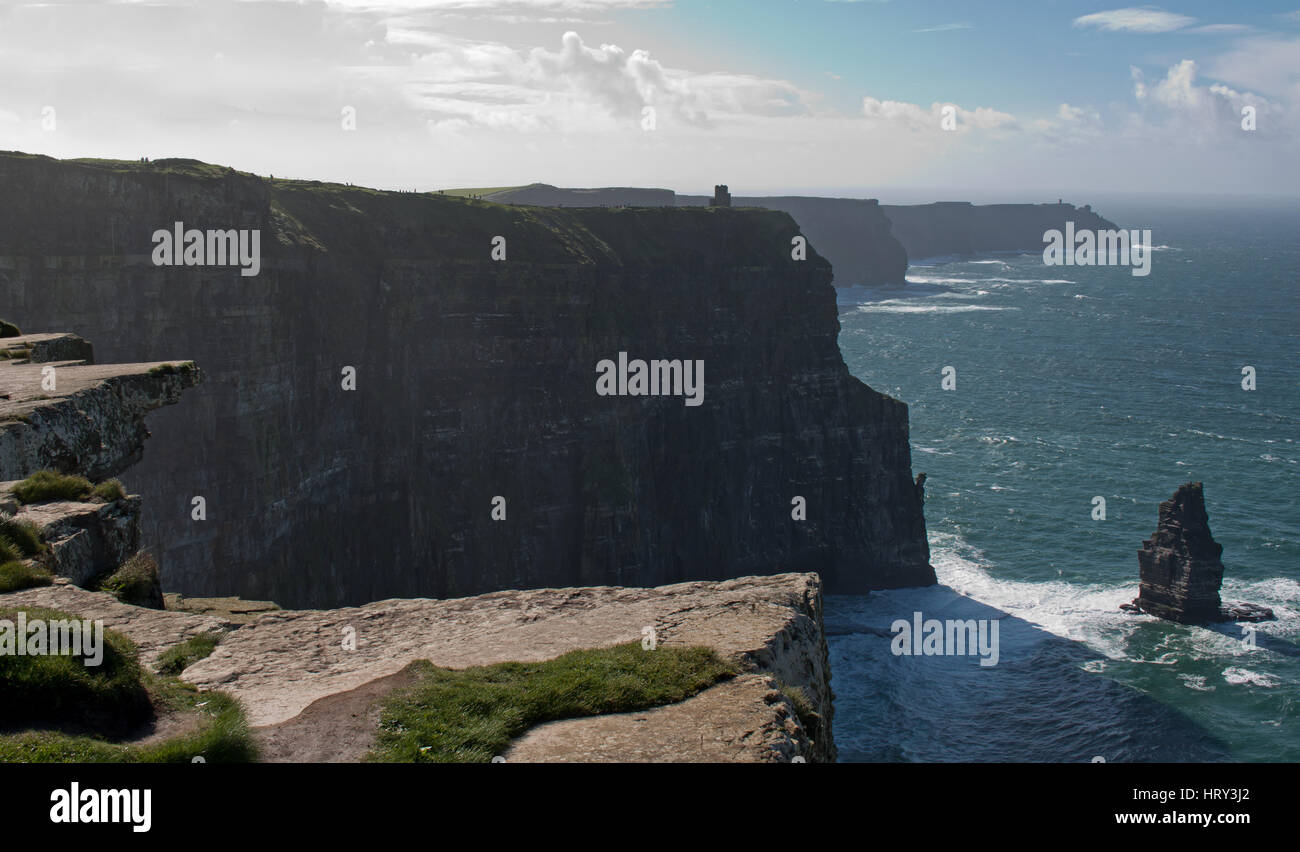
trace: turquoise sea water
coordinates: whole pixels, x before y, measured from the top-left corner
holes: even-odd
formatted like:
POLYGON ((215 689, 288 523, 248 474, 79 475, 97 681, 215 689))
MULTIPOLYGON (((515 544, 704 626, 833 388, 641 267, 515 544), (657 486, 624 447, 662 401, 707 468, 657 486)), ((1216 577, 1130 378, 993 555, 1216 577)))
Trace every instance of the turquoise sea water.
POLYGON ((926 519, 940 587, 827 600, 836 706, 835 733, 842 760, 1033 760, 1066 761, 1300 760, 1300 221, 1300 208, 1185 209, 1129 204, 1098 211, 1124 227, 1151 229, 1155 248, 1150 276, 1134 277, 1123 267, 1045 267, 1039 253, 914 261, 906 287, 840 290, 841 348, 853 374, 910 404, 914 472, 928 473, 926 519), (1270 605, 1280 620, 1257 625, 1252 648, 1241 624, 1189 628, 1119 611, 1137 592, 1137 550, 1155 529, 1158 504, 1186 481, 1203 481, 1211 527, 1224 549, 1224 597, 1270 605), (999 618, 1000 661, 982 668, 975 657, 906 657, 890 654, 889 624, 919 611, 931 618, 999 618), (1242 390, 1242 366, 1255 367, 1258 390, 1242 390), (941 369, 956 369, 956 390, 941 390, 941 369), (1106 499, 1106 520, 1092 519, 1094 496, 1106 499))

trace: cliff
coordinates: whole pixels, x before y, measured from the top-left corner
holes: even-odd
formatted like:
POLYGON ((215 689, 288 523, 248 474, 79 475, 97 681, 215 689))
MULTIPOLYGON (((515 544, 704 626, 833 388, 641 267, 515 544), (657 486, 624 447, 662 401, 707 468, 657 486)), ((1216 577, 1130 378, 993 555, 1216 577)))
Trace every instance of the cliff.
MULTIPOLYGON (((1067 221, 1073 221, 1077 229, 1104 230, 1118 226, 1093 212, 1088 204, 1080 208, 1068 203, 975 205, 969 202, 942 202, 920 205, 880 205, 877 200, 796 196, 735 196, 732 206, 761 208, 789 213, 821 254, 833 264, 835 286, 890 284, 903 282, 909 261, 930 257, 1000 251, 1042 251, 1044 231, 1064 228, 1067 221)), ((707 206, 711 196, 677 195, 670 191, 627 188, 563 189, 540 184, 488 193, 486 199, 503 203, 554 206, 676 204, 680 206, 707 206)))
POLYGON ((150 507, 141 542, 161 555, 167 589, 195 595, 237 594, 297 606, 331 606, 397 597, 453 597, 498 589, 596 585, 641 586, 789 571, 818 571, 833 592, 933 583, 919 495, 912 482, 906 406, 849 376, 837 346, 838 324, 830 265, 813 250, 803 263, 789 257, 796 222, 780 212, 733 209, 549 209, 263 178, 191 161, 68 161, 0 154, 0 182, 8 201, 0 210, 0 311, 21 326, 67 326, 92 339, 109 360, 132 360, 162 351, 183 351, 203 363, 206 381, 180 410, 151 415, 158 437, 128 479, 150 507), (705 363, 703 406, 686 406, 680 397, 603 397, 595 394, 596 363, 622 352, 633 358, 697 358, 705 363), (256 277, 231 266, 155 266, 151 234, 179 221, 187 228, 260 230, 261 264, 256 277), (494 236, 507 237, 507 261, 490 260, 494 236), (806 499, 807 521, 791 519, 793 498, 806 499), (207 520, 190 518, 195 495, 206 500, 207 520), (506 520, 491 517, 496 496, 506 498, 506 520), (356 390, 343 390, 342 373, 355 367, 356 390))
MULTIPOLYGON (((793 216, 809 240, 833 265, 835 286, 873 285, 902 283, 905 279, 909 254, 891 231, 891 223, 876 199, 829 198, 790 196, 738 197, 733 197, 733 205, 781 211, 793 216)), ((677 204, 691 206, 707 205, 708 196, 677 196, 677 204)))
MULTIPOLYGON (((779 197, 733 197, 733 207, 755 207, 787 213, 798 223, 800 231, 833 266, 833 283, 837 286, 867 285, 903 282, 907 266, 907 254, 901 244, 891 236, 889 223, 876 199, 860 199, 783 196, 779 197)), ((488 200, 499 203, 559 207, 608 206, 667 206, 706 207, 712 196, 678 195, 670 190, 630 188, 568 189, 541 184, 502 190, 483 196, 488 200)))
POLYGON ((528 185, 501 190, 483 195, 484 200, 500 203, 522 205, 564 207, 637 206, 674 206, 676 195, 672 190, 651 188, 623 187, 589 188, 562 188, 542 183, 536 183, 528 185))
POLYGON ((940 202, 926 205, 883 205, 882 211, 892 224, 892 233, 905 248, 909 259, 999 251, 1040 251, 1044 248, 1043 233, 1052 229, 1063 230, 1067 221, 1073 221, 1077 230, 1106 230, 1118 227, 1093 212, 1089 205, 1079 208, 1067 203, 974 205, 969 202, 940 202))

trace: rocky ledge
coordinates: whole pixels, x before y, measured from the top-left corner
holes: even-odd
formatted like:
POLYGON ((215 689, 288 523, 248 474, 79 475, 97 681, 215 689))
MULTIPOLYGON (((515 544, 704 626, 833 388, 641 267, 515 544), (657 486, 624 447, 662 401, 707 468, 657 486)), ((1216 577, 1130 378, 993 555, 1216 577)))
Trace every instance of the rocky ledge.
POLYGON ((1274 618, 1271 609, 1253 604, 1237 602, 1223 604, 1219 592, 1225 570, 1221 558, 1223 547, 1214 540, 1209 527, 1202 482, 1181 485, 1170 499, 1160 504, 1157 530, 1138 553, 1140 569, 1140 595, 1132 604, 1123 605, 1126 610, 1143 612, 1180 623, 1196 623, 1230 621, 1262 621, 1274 618))
POLYGON ((140 497, 120 495, 116 500, 88 496, 24 504, 14 496, 14 489, 24 478, 43 470, 80 475, 96 482, 120 473, 141 458, 149 433, 144 420, 146 413, 178 401, 182 391, 201 382, 202 374, 190 361, 95 365, 91 343, 72 334, 34 334, 0 338, 0 513, 33 523, 50 552, 42 563, 53 573, 81 585, 122 565, 140 549, 140 497))
POLYGON ((747 762, 834 761, 829 655, 823 629, 821 580, 814 574, 787 574, 645 588, 597 587, 494 592, 472 598, 387 600, 353 608, 268 612, 245 624, 194 613, 142 610, 63 583, 4 595, 4 604, 54 607, 97 618, 136 641, 149 665, 163 648, 203 631, 225 632, 213 654, 187 668, 182 677, 204 689, 219 689, 240 699, 274 759, 303 761, 356 760, 373 743, 374 719, 366 711, 410 662, 427 659, 439 666, 457 668, 511 661, 542 661, 573 650, 642 640, 650 627, 658 647, 704 645, 737 662, 740 674, 680 703, 639 712, 560 721, 537 727, 516 741, 505 755, 506 761, 747 762), (325 716, 357 694, 368 699, 330 726, 331 736, 314 739, 312 754, 276 752, 275 736, 301 718, 325 716), (792 687, 801 690, 811 711, 800 712, 787 694, 792 687))
POLYGON ((191 361, 95 365, 91 343, 71 334, 40 334, 4 338, 0 343, 0 480, 16 480, 43 469, 83 475, 95 481, 119 474, 140 459, 149 433, 143 418, 148 412, 178 402, 181 392, 200 383, 203 374, 191 361))

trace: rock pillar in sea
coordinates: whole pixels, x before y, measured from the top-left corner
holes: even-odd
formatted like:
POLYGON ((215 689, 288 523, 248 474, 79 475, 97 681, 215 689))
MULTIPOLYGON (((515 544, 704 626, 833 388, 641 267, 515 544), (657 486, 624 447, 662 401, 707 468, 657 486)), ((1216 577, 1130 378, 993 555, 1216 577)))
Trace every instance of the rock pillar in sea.
POLYGON ((1155 532, 1138 553, 1140 569, 1140 592, 1136 605, 1149 614, 1185 623, 1220 619, 1221 602, 1219 592, 1224 570, 1221 545, 1215 541, 1209 527, 1201 482, 1181 485, 1171 498, 1160 504, 1158 525, 1155 532))
POLYGON ((1202 482, 1181 485, 1171 498, 1160 504, 1158 526, 1152 537, 1144 542, 1138 554, 1140 569, 1140 595, 1128 609, 1137 609, 1155 616, 1183 623, 1223 621, 1261 621, 1273 618, 1272 610, 1253 604, 1237 603, 1224 607, 1219 592, 1225 569, 1221 559, 1223 547, 1214 540, 1209 527, 1202 482))

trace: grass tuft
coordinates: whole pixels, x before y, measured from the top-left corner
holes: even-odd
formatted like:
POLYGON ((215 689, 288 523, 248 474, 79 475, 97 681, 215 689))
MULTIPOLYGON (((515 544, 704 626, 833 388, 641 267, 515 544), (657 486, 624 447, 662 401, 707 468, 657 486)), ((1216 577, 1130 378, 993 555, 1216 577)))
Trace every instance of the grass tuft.
MULTIPOLYGON (((128 638, 106 629, 103 633, 102 662, 98 665, 87 665, 84 656, 43 654, 19 656, 5 645, 4 636, 0 637, 0 689, 5 699, 0 705, 0 726, 29 726, 35 724, 77 725, 97 730, 124 731, 136 727, 147 719, 151 711, 134 645, 128 638)), ((35 620, 73 620, 77 617, 61 611, 22 606, 30 633, 35 620)), ((0 609, 0 618, 11 623, 10 641, 15 643, 26 638, 15 636, 18 609, 0 609)))
POLYGON ((21 502, 26 504, 57 500, 81 500, 93 492, 93 486, 85 477, 74 475, 66 475, 44 469, 34 474, 16 485, 13 490, 14 496, 21 502))
POLYGON ((0 338, 18 337, 23 335, 21 330, 14 324, 0 318, 0 338))
POLYGON ((127 495, 121 482, 116 479, 109 479, 95 486, 92 490, 93 495, 107 502, 115 502, 125 499, 127 495))
POLYGON ((192 637, 177 645, 167 649, 158 657, 157 668, 163 675, 179 675, 192 664, 209 656, 219 642, 220 634, 212 632, 205 632, 192 637))
POLYGON ((547 721, 640 710, 684 700, 737 671, 710 649, 702 647, 643 649, 638 642, 608 648, 575 651, 542 663, 507 663, 461 670, 442 669, 424 661, 414 664, 419 682, 388 697, 384 703, 376 746, 366 760, 381 762, 489 762, 527 729, 547 721))
POLYGON ((142 551, 134 555, 111 574, 99 581, 96 585, 98 590, 112 593, 121 602, 133 605, 160 609, 164 606, 157 562, 150 554, 142 551))
POLYGON ((195 369, 195 362, 189 361, 178 364, 174 363, 161 364, 150 369, 149 374, 154 376, 163 375, 171 375, 189 372, 195 369))
POLYGON ((107 502, 115 502, 126 498, 126 492, 119 480, 111 479, 95 485, 83 476, 62 474, 49 470, 44 470, 36 473, 14 486, 13 493, 17 500, 25 504, 62 500, 79 501, 98 499, 107 502))
POLYGON ((49 571, 26 562, 14 560, 3 562, 0 566, 0 594, 30 588, 51 585, 52 577, 49 571))
POLYGON ((7 554, 11 552, 17 555, 4 555, 0 561, 21 558, 31 558, 44 554, 48 549, 35 525, 26 520, 21 520, 5 515, 0 515, 0 553, 7 554))

